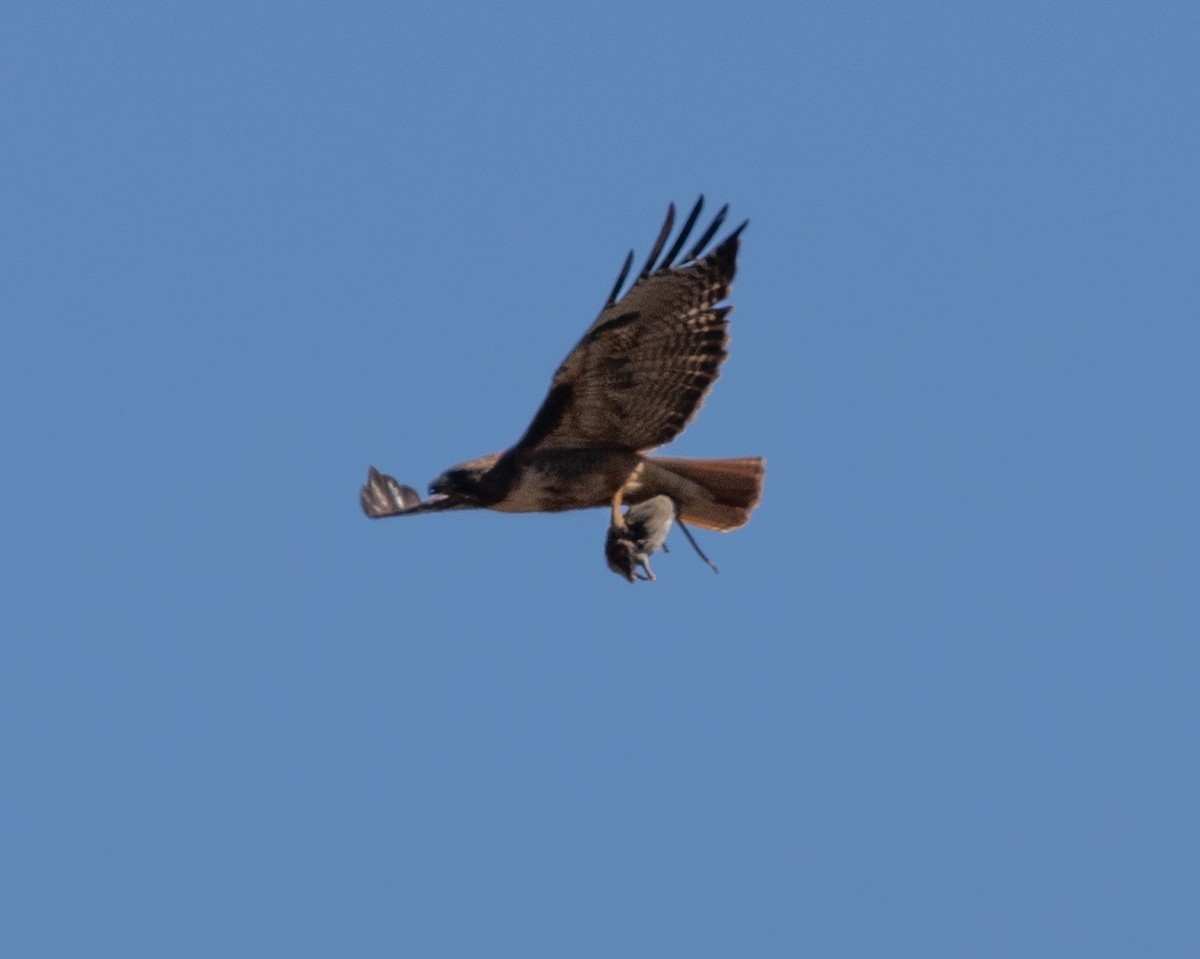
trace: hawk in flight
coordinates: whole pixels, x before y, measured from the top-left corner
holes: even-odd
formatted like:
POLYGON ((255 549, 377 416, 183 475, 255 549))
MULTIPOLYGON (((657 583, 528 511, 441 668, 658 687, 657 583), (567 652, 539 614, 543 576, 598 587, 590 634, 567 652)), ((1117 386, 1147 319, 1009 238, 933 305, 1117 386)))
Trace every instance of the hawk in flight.
POLYGON ((622 504, 640 504, 664 494, 674 502, 679 520, 710 530, 727 531, 743 526, 759 501, 765 468, 762 457, 707 459, 647 456, 647 452, 676 437, 692 419, 712 385, 727 354, 729 305, 720 305, 728 296, 745 221, 705 254, 726 217, 726 205, 675 265, 701 212, 703 196, 696 203, 666 254, 662 255, 675 223, 673 203, 650 254, 628 291, 620 295, 634 260, 631 250, 601 312, 557 370, 546 397, 522 437, 512 447, 455 465, 431 482, 429 499, 422 500, 416 490, 371 467, 360 498, 367 517, 378 518, 454 509, 485 508, 508 512, 548 512, 608 506, 612 511, 612 531, 627 529, 622 504))

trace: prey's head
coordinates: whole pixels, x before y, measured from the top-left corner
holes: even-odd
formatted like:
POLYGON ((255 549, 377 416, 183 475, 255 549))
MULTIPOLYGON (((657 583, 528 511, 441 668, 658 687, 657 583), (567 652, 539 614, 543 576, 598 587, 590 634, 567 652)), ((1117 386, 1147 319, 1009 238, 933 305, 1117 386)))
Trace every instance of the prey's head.
POLYGON ((610 570, 631 582, 655 578, 648 564, 648 556, 628 534, 619 530, 614 526, 610 526, 606 537, 605 548, 605 557, 610 570))

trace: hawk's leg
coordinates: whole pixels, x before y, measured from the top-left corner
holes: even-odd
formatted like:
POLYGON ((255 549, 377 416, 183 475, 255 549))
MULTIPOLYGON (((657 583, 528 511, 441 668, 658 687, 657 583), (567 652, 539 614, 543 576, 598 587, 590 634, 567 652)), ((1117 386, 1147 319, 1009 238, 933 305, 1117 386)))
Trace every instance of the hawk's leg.
POLYGON ((617 490, 611 502, 612 516, 611 525, 614 530, 622 533, 628 530, 624 515, 622 512, 623 498, 626 492, 635 492, 641 485, 641 477, 644 470, 644 463, 639 463, 617 490))
POLYGON ((622 510, 623 497, 625 488, 623 484, 617 491, 613 498, 611 506, 612 510, 612 517, 611 524, 614 530, 618 532, 623 532, 627 529, 622 510))

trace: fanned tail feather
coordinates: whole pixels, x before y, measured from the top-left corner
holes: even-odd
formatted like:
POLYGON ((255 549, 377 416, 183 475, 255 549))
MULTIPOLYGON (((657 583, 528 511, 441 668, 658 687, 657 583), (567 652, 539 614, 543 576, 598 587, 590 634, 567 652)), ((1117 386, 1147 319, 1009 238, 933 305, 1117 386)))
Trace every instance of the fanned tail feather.
POLYGON ((765 473, 765 460, 761 457, 748 457, 717 459, 701 459, 666 457, 647 458, 647 485, 672 496, 680 507, 680 518, 686 523, 714 531, 729 531, 747 523, 753 510, 760 500, 765 473), (661 475, 660 470, 671 475, 661 475))

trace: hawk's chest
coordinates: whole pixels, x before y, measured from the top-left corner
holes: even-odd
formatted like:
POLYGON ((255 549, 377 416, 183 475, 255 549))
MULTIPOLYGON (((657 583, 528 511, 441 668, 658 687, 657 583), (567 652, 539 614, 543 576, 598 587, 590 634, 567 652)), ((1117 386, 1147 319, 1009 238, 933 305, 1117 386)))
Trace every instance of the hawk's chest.
POLYGON ((640 461, 641 456, 631 450, 565 449, 541 450, 526 454, 519 461, 512 484, 503 498, 491 508, 508 512, 549 512, 606 506, 640 461))

